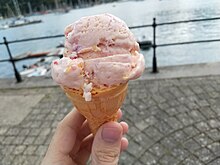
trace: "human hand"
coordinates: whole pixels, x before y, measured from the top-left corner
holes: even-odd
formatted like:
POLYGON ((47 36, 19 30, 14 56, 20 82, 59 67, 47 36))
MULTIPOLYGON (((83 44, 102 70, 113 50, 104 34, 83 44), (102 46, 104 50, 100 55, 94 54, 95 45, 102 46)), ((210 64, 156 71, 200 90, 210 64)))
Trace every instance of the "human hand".
MULTIPOLYGON (((120 152, 126 149, 128 145, 127 139, 122 135, 128 132, 128 125, 124 122, 119 123, 115 122, 111 122, 107 123, 100 127, 95 136, 92 135, 86 120, 77 110, 73 110, 59 123, 54 136, 53 137, 45 157, 44 158, 41 165, 86 165, 91 153, 91 161, 92 165, 117 165, 119 160, 120 152)), ((123 115, 120 109, 118 112, 118 119, 123 115)))

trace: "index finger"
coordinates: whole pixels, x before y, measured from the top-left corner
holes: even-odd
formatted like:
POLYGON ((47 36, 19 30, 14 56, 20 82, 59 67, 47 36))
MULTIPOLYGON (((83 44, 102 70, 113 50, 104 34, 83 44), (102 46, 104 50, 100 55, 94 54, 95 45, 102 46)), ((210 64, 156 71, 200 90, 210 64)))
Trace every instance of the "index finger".
POLYGON ((84 118, 76 109, 74 109, 59 123, 52 141, 50 145, 52 147, 53 145, 53 151, 57 151, 65 155, 69 154, 72 150, 75 144, 77 134, 79 131, 82 125, 85 120, 85 116, 84 118))

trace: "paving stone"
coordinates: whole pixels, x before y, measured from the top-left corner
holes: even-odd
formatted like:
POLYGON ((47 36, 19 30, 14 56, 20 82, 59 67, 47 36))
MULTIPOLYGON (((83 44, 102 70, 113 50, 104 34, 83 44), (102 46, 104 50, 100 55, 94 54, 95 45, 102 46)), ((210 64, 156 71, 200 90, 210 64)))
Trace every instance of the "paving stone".
MULTIPOLYGON (((183 105, 180 105, 176 106, 176 108, 180 114, 185 113, 186 113, 190 110, 186 107, 188 106, 183 105)), ((187 104, 187 103, 186 102, 186 104, 187 104)))
POLYGON ((154 126, 151 126, 146 129, 144 131, 145 134, 149 136, 147 137, 150 137, 153 141, 157 141, 163 137, 163 134, 158 131, 154 126))
POLYGON ((214 141, 220 141, 220 131, 216 129, 213 129, 209 131, 208 130, 207 135, 214 141))
POLYGON ((173 116, 179 114, 179 111, 175 108, 177 107, 171 107, 163 109, 165 112, 171 116, 173 116))
POLYGON ((219 128, 220 126, 220 121, 216 119, 212 119, 208 121, 208 122, 212 129, 213 128, 219 128))
POLYGON ((192 118, 186 113, 180 113, 182 114, 177 115, 178 120, 180 121, 186 126, 190 125, 194 122, 192 118))
MULTIPOLYGON (((54 119, 56 115, 55 114, 51 114, 51 113, 44 119, 47 120, 54 120, 54 119)), ((62 115, 62 117, 63 117, 63 116, 62 115)))
POLYGON ((148 123, 144 120, 142 120, 137 122, 136 121, 135 126, 141 131, 148 127, 149 126, 148 123))
POLYGON ((42 136, 40 135, 45 136, 46 136, 50 134, 51 132, 51 128, 44 128, 42 129, 41 130, 41 131, 39 135, 42 136))
POLYGON ((204 163, 203 163, 194 156, 192 154, 191 156, 186 158, 181 164, 182 165, 204 165, 204 163))
MULTIPOLYGON (((128 150, 122 153, 119 164, 126 165, 146 165, 154 164, 157 165, 163 165, 167 164, 172 165, 176 164, 181 165, 200 165, 210 164, 212 165, 219 164, 220 148, 220 121, 220 76, 206 76, 206 77, 171 79, 166 80, 162 79, 158 80, 139 80, 131 82, 128 91, 128 96, 122 108, 124 109, 123 120, 129 124, 129 132, 127 136, 130 144, 128 150)), ((12 126, 0 126, 0 164, 5 165, 9 164, 36 165, 40 164, 50 142, 59 121, 72 109, 72 105, 65 95, 59 87, 53 87, 47 88, 24 89, 4 91, 3 95, 7 95, 11 96, 20 94, 30 96, 40 93, 44 94, 44 98, 37 104, 31 108, 30 112, 19 125, 12 126)), ((3 92, 0 88, 0 94, 3 92)))
POLYGON ((32 136, 38 136, 41 131, 41 129, 37 128, 33 129, 31 129, 29 135, 32 136))
POLYGON ((32 122, 28 120, 24 120, 24 122, 23 120, 21 124, 22 126, 22 127, 26 128, 30 128, 32 123, 32 122))
POLYGON ((175 117, 171 117, 163 119, 166 121, 164 122, 167 122, 169 126, 171 126, 174 130, 178 130, 184 127, 184 125, 175 117))
POLYGON ((10 156, 5 156, 1 161, 2 165, 13 165, 11 164, 13 161, 15 156, 13 155, 8 155, 10 156))
POLYGON ((177 147, 172 149, 171 153, 173 156, 175 158, 179 160, 179 162, 183 161, 186 157, 188 157, 190 153, 185 149, 183 147, 177 146, 177 147))
POLYGON ((161 120, 158 120, 155 124, 154 126, 163 134, 166 135, 172 132, 173 131, 171 127, 165 122, 161 120))
POLYGON ((208 164, 210 165, 219 165, 220 163, 220 158, 216 158, 218 159, 215 159, 208 164))
POLYGON ((59 122, 59 121, 56 120, 52 122, 51 126, 52 128, 56 128, 59 122))
POLYGON ((141 131, 138 129, 136 128, 138 127, 132 126, 130 128, 129 126, 128 134, 129 136, 134 137, 135 135, 140 133, 141 131))
POLYGON ((214 155, 217 155, 215 156, 220 157, 220 142, 215 142, 207 146, 208 149, 212 151, 213 154, 214 152, 214 155))
POLYGON ((206 107, 210 105, 208 101, 204 100, 200 100, 196 103, 201 107, 206 107))
POLYGON ((172 94, 177 98, 182 97, 185 95, 180 91, 178 87, 172 87, 170 88, 169 89, 169 90, 171 93, 172 94))
POLYGON ((172 165, 170 164, 174 165, 177 165, 179 161, 172 156, 170 155, 166 155, 164 156, 160 159, 160 163, 164 165, 172 165))
POLYGON ((200 158, 198 159, 205 163, 207 163, 215 157, 213 153, 211 153, 211 151, 206 148, 201 148, 203 149, 200 149, 196 152, 194 153, 200 158))
POLYGON ((190 139, 188 140, 182 144, 185 149, 190 151, 192 153, 199 149, 200 148, 202 147, 198 144, 200 143, 197 143, 194 139, 190 139))
POLYGON ((10 136, 14 136, 18 135, 18 134, 20 131, 20 129, 18 128, 10 128, 5 135, 10 136))
POLYGON ((162 120, 166 122, 167 124, 167 119, 168 121, 169 116, 165 111, 161 110, 157 113, 156 117, 158 120, 162 120))
POLYGON ((35 120, 37 121, 32 121, 30 127, 31 128, 39 128, 41 126, 42 122, 41 120, 35 120))
POLYGON ((220 96, 218 92, 214 91, 208 93, 211 98, 215 99, 219 97, 220 96))
MULTIPOLYGON (((196 101, 186 101, 185 106, 191 110, 196 110, 194 109, 198 110, 200 107, 199 107, 197 103, 196 105, 196 101)), ((190 112, 190 111, 189 110, 189 112, 190 112)))
POLYGON ((166 150, 170 151, 178 145, 177 141, 173 138, 171 137, 167 137, 163 139, 159 142, 166 148, 166 150))
POLYGON ((145 121, 149 126, 151 126, 157 123, 158 121, 158 119, 154 116, 150 116, 146 118, 145 121))
POLYGON ((4 144, 11 144, 16 137, 14 136, 7 136, 3 139, 5 140, 1 143, 4 144))
POLYGON ((200 101, 207 99, 207 94, 205 93, 201 93, 203 94, 199 94, 197 95, 199 99, 198 102, 196 103, 199 105, 201 104, 200 108, 201 107, 202 107, 205 106, 203 107, 208 106, 207 102, 208 103, 207 101, 203 102, 200 101), (197 103, 199 102, 200 102, 202 103, 197 103))
POLYGON ((50 134, 47 138, 44 144, 48 146, 49 145, 54 134, 50 134))
POLYGON ((36 162, 40 160, 40 161, 43 159, 39 159, 39 157, 38 156, 28 155, 28 158, 27 156, 23 163, 23 165, 40 165, 40 163, 36 162))
POLYGON ((210 130, 210 126, 205 122, 203 121, 201 122, 200 122, 195 125, 197 129, 201 131, 202 132, 206 132, 204 131, 210 130))
POLYGON ((41 163, 44 157, 42 156, 38 156, 38 160, 37 158, 36 163, 38 165, 41 165, 41 163))
MULTIPOLYGON (((141 100, 138 105, 136 105, 138 111, 142 112, 143 110, 143 112, 146 111, 148 110, 146 109, 150 106, 149 105, 145 103, 149 100, 144 100, 144 98, 139 99, 141 100), (142 100, 143 100, 143 101, 142 102, 142 100)), ((139 96, 140 96, 140 95, 139 94, 139 96)))
POLYGON ((28 145, 34 144, 32 143, 35 141, 36 137, 34 136, 29 136, 24 140, 23 144, 28 145))
POLYGON ((212 105, 211 108, 214 113, 218 116, 220 116, 220 107, 216 105, 212 105))
POLYGON ((180 103, 176 100, 170 100, 166 102, 171 106, 169 107, 175 107, 179 105, 180 103))
POLYGON ((203 115, 204 116, 208 119, 209 119, 216 116, 216 113, 212 111, 213 110, 209 107, 203 107, 199 109, 200 111, 203 115))
POLYGON ((41 145, 39 146, 38 147, 36 151, 35 150, 36 155, 39 155, 44 156, 48 148, 47 146, 41 145))
POLYGON ((38 146, 34 145, 31 145, 27 146, 27 147, 24 152, 24 155, 34 155, 35 152, 38 146))
POLYGON ((0 134, 0 144, 2 144, 3 140, 4 142, 5 136, 1 136, 0 134))
POLYGON ((148 108, 149 114, 150 115, 146 115, 149 117, 153 117, 157 115, 157 114, 161 112, 157 106, 152 106, 148 108))
POLYGON ((26 147, 25 145, 20 145, 16 146, 13 152, 13 154, 18 155, 23 153, 26 147))
POLYGON ((198 85, 193 85, 191 88, 194 93, 196 94, 200 94, 204 92, 204 90, 198 85))
POLYGON ((132 164, 136 161, 136 157, 132 155, 127 152, 122 152, 121 156, 120 154, 119 164, 122 165, 132 164))
POLYGON ((187 140, 188 137, 189 139, 189 137, 183 130, 179 130, 179 131, 173 133, 170 137, 174 138, 177 142, 181 143, 187 140))
POLYGON ((164 109, 170 108, 170 105, 168 103, 164 102, 165 103, 160 103, 159 102, 158 107, 163 110, 164 109))
POLYGON ((47 138, 48 137, 44 136, 40 135, 41 136, 38 136, 34 142, 34 144, 39 145, 40 145, 44 144, 47 138))
POLYGON ((216 91, 215 90, 212 86, 208 85, 204 86, 203 88, 207 93, 212 92, 216 91))
POLYGON ((189 96, 194 95, 193 91, 188 87, 187 86, 183 86, 181 87, 180 88, 181 91, 184 95, 189 96))
MULTIPOLYGON (((167 100, 160 95, 155 94, 151 97, 153 98, 155 102, 160 103, 162 103, 166 101, 167 100)), ((164 95, 163 94, 163 96, 164 96, 164 95)))
POLYGON ((46 128, 51 127, 53 121, 51 120, 47 120, 45 121, 41 124, 41 128, 46 128))
POLYGON ((139 143, 140 145, 145 147, 145 149, 149 148, 154 142, 148 137, 143 133, 138 133, 140 134, 136 134, 134 138, 135 142, 139 143))
POLYGON ((195 140, 199 143, 201 147, 204 147, 211 143, 212 143, 212 141, 208 136, 203 133, 199 135, 194 137, 195 140))
POLYGON ((205 118, 200 112, 196 110, 191 110, 193 111, 189 111, 188 113, 191 118, 196 122, 198 122, 204 120, 205 120, 205 118))
POLYGON ((13 145, 7 145, 5 146, 4 146, 2 150, 2 155, 3 153, 4 157, 7 157, 8 155, 12 155, 13 150, 14 152, 15 146, 13 145))
POLYGON ((135 157, 140 157, 143 153, 145 150, 144 146, 142 146, 137 143, 133 141, 132 140, 129 144, 128 148, 128 152, 134 156, 135 157))
POLYGON ((45 120, 46 119, 47 120, 48 115, 46 114, 38 114, 35 119, 38 120, 45 120))
POLYGON ((143 165, 143 163, 142 163, 138 160, 134 162, 133 165, 143 165))
MULTIPOLYGON (((33 109, 34 110, 30 113, 33 115, 36 115, 40 113, 42 111, 39 109, 33 109)), ((45 111, 45 110, 44 109, 44 111, 45 111)))
POLYGON ((140 159, 141 162, 146 165, 156 165, 158 160, 157 158, 150 153, 149 152, 145 152, 144 154, 140 159))
POLYGON ((152 146, 149 150, 149 151, 159 158, 163 156, 166 152, 165 148, 161 145, 158 143, 156 143, 156 144, 152 146))
POLYGON ((13 163, 13 165, 23 165, 24 161, 26 160, 26 156, 22 155, 17 156, 19 155, 15 156, 13 163))
POLYGON ((11 144, 20 145, 22 144, 25 138, 24 136, 17 136, 11 143, 11 144))
POLYGON ((29 128, 22 128, 19 133, 18 136, 27 136, 29 134, 30 130, 29 128))
POLYGON ((5 134, 8 130, 8 128, 4 127, 0 127, 0 135, 5 135, 5 134))

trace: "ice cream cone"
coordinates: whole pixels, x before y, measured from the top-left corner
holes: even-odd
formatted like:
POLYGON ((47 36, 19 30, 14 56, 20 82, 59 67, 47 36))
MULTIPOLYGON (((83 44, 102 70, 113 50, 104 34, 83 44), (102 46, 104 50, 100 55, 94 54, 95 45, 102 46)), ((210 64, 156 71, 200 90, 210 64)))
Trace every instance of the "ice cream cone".
POLYGON ((76 108, 87 120, 89 124, 92 133, 95 134, 100 126, 105 123, 111 121, 117 121, 117 112, 118 110, 121 106, 125 98, 128 86, 128 84, 127 83, 119 85, 108 88, 99 89, 97 88, 93 88, 91 92, 92 96, 92 100, 90 101, 85 101, 85 99, 83 96, 83 91, 81 90, 72 89, 67 87, 62 86, 62 88, 65 92, 68 97, 76 108))

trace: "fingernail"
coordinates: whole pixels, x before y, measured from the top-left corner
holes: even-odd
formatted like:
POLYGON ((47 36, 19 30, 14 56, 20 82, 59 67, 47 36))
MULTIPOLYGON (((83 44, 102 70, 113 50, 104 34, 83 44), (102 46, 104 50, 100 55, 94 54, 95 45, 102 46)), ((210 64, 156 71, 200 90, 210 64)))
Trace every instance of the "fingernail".
POLYGON ((118 127, 110 126, 104 126, 103 130, 102 131, 102 137, 104 141, 108 142, 113 143, 119 140, 120 137, 121 139, 121 132, 119 128, 118 127))

